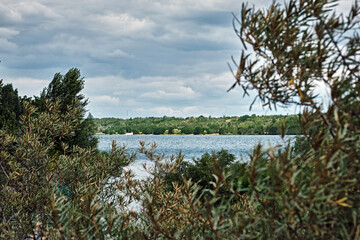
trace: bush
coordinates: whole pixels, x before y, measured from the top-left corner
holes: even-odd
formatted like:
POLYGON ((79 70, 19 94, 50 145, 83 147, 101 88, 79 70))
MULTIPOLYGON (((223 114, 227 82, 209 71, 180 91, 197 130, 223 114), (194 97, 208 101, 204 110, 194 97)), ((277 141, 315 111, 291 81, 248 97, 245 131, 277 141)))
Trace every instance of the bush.
POLYGON ((5 239, 20 239, 42 237, 53 239, 65 238, 88 239, 94 238, 101 239, 107 235, 111 236, 113 216, 119 224, 120 218, 115 213, 114 200, 117 206, 121 206, 122 201, 112 196, 117 185, 108 184, 110 180, 121 175, 124 166, 127 166, 135 157, 127 155, 124 148, 117 148, 115 144, 109 154, 102 154, 93 149, 83 149, 75 146, 70 149, 66 142, 61 142, 62 151, 54 151, 55 141, 65 139, 73 134, 78 126, 78 118, 82 111, 79 107, 69 108, 66 114, 59 110, 59 103, 49 103, 47 107, 49 111, 38 113, 35 107, 25 102, 25 112, 21 119, 22 132, 21 136, 15 136, 2 131, 0 135, 0 163, 2 171, 1 177, 0 208, 2 219, 0 223, 0 238, 5 239))

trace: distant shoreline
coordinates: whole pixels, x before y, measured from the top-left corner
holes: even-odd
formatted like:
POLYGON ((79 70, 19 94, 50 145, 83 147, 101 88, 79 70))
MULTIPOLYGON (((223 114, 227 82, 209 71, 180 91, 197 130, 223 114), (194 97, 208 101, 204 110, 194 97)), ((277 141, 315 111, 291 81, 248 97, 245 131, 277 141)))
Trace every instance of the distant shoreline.
MULTIPOLYGON (((122 134, 110 134, 98 133, 93 134, 96 135, 115 136, 156 136, 280 136, 280 134, 134 134, 130 135, 122 134)), ((299 136, 301 135, 293 134, 285 134, 285 136, 299 136)))
POLYGON ((211 134, 130 134, 132 135, 126 134, 111 134, 99 133, 95 133, 95 135, 119 135, 124 136, 141 135, 150 135, 148 136, 155 135, 153 136, 160 135, 170 135, 168 136, 174 135, 178 136, 182 135, 186 136, 184 135, 190 135, 188 136, 195 135, 234 135, 232 134, 221 134, 217 133, 211 134))
POLYGON ((224 117, 216 118, 199 116, 201 117, 178 118, 174 117, 148 118, 118 119, 111 119, 107 118, 103 119, 94 119, 96 130, 97 133, 113 135, 121 134, 134 135, 219 135, 276 135, 280 134, 280 129, 285 130, 288 135, 301 134, 301 127, 299 115, 288 115, 284 116, 280 115, 258 116, 254 114, 250 116, 246 115, 239 117, 224 117))

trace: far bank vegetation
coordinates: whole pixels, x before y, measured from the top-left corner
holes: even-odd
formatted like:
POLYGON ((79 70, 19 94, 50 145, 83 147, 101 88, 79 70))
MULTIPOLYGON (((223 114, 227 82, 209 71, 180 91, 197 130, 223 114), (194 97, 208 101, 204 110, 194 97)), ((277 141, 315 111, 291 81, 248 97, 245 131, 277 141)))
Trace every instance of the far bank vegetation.
POLYGON ((203 117, 205 116, 181 118, 163 116, 165 117, 133 118, 128 119, 112 118, 93 119, 98 133, 107 134, 123 134, 127 133, 142 134, 152 134, 156 135, 165 134, 190 134, 199 135, 203 134, 236 135, 278 135, 280 126, 285 122, 287 127, 286 134, 291 135, 301 134, 301 129, 298 115, 276 115, 258 116, 254 115, 246 115, 238 117, 232 116, 226 116, 217 118, 213 117, 203 117))

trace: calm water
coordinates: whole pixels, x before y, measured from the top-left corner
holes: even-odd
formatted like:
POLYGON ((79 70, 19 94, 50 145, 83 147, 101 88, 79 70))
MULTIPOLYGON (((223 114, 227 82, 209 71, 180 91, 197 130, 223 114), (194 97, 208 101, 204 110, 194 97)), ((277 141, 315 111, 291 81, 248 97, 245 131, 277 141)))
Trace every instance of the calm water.
MULTIPOLYGON (((280 136, 276 135, 275 136, 267 135, 98 135, 99 140, 98 147, 101 151, 109 151, 111 148, 111 143, 114 139, 119 146, 126 145, 128 150, 134 152, 138 152, 139 144, 139 140, 145 141, 147 143, 155 142, 158 146, 156 152, 161 153, 165 153, 166 155, 177 154, 181 151, 185 155, 185 159, 197 158, 206 152, 219 151, 224 148, 236 156, 237 159, 242 159, 246 160, 248 158, 248 154, 255 145, 260 142, 266 146, 282 143, 280 136)), ((145 156, 138 155, 137 160, 145 160, 145 156)))
MULTIPOLYGON (((143 164, 151 165, 151 162, 143 155, 139 153, 138 148, 140 147, 139 140, 145 141, 147 143, 155 142, 158 146, 155 152, 164 153, 168 156, 172 154, 178 154, 180 150, 185 156, 185 160, 190 160, 194 158, 199 158, 203 154, 207 152, 218 151, 225 149, 236 156, 237 159, 246 161, 249 159, 248 154, 255 145, 260 142, 266 146, 281 144, 282 141, 280 136, 260 135, 98 135, 99 142, 98 145, 99 150, 104 151, 110 151, 113 139, 117 142, 118 146, 126 145, 128 150, 129 151, 138 153, 135 161, 128 167, 125 169, 130 169, 134 174, 136 179, 143 179, 150 174, 143 169, 143 164)), ((288 138, 292 138, 295 136, 288 136, 288 138)))

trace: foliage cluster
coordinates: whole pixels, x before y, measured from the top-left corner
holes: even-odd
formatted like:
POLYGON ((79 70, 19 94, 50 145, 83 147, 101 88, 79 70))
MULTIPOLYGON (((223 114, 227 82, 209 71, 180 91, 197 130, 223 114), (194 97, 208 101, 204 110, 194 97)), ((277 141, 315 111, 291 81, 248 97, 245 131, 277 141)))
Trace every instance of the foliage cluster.
MULTIPOLYGON (((178 167, 175 172, 170 173, 167 179, 170 189, 174 189, 172 187, 174 182, 183 183, 183 179, 188 179, 195 183, 203 189, 211 189, 214 176, 218 170, 228 176, 227 180, 228 180, 227 184, 230 184, 232 182, 236 182, 236 187, 239 189, 243 189, 248 188, 250 183, 248 174, 247 170, 249 166, 246 162, 241 162, 238 160, 236 160, 234 155, 223 149, 219 152, 205 153, 199 158, 192 159, 192 161, 183 161, 178 167), (216 164, 217 168, 214 168, 214 164, 216 164)), ((219 191, 222 197, 227 198, 232 194, 224 185, 219 191)))
POLYGON ((124 148, 118 148, 114 145, 112 151, 108 154, 101 154, 91 148, 83 149, 77 146, 70 147, 66 141, 67 137, 73 134, 79 124, 77 120, 82 113, 82 109, 77 106, 69 106, 66 115, 61 111, 59 101, 54 103, 50 102, 46 105, 48 111, 38 113, 37 109, 28 103, 24 103, 26 112, 21 118, 22 132, 21 136, 16 136, 0 131, 0 161, 2 172, 0 182, 1 186, 0 197, 0 213, 2 217, 0 224, 0 239, 39 239, 43 237, 50 239, 66 239, 71 238, 82 239, 92 238, 101 239, 97 229, 109 229, 113 222, 104 222, 99 213, 106 212, 111 214, 115 208, 112 201, 120 202, 113 198, 113 186, 107 186, 109 179, 119 176, 122 172, 122 167, 127 165, 133 160, 134 156, 130 156, 125 153, 124 148), (60 140, 62 151, 57 151, 56 143, 60 140), (83 232, 86 225, 87 232, 83 232), (106 191, 101 191, 106 187, 106 191))
POLYGON ((0 129, 3 129, 9 132, 15 132, 19 127, 19 123, 20 117, 23 112, 23 108, 21 104, 21 100, 16 89, 13 89, 13 88, 12 84, 3 84, 2 80, 0 80, 0 129))
POLYGON ((78 126, 72 135, 67 137, 67 143, 71 146, 78 146, 83 148, 92 147, 96 147, 97 139, 93 136, 95 132, 95 126, 91 115, 90 113, 86 119, 85 115, 87 111, 86 108, 88 101, 81 92, 84 87, 84 78, 81 77, 80 70, 76 68, 71 68, 64 76, 60 73, 56 73, 53 78, 48 87, 42 90, 40 97, 36 97, 33 101, 34 105, 38 108, 39 111, 47 111, 46 101, 50 101, 52 102, 59 101, 59 110, 64 113, 68 111, 68 107, 75 105, 82 110, 77 119, 78 123, 78 126))
POLYGON ((111 134, 123 134, 131 132, 135 134, 196 134, 209 134, 256 135, 279 135, 278 127, 280 123, 285 121, 287 124, 287 135, 293 135, 300 134, 301 130, 299 120, 299 116, 293 115, 289 115, 285 116, 281 115, 257 116, 254 114, 250 116, 246 115, 239 117, 222 117, 218 118, 212 117, 206 117, 202 116, 198 117, 179 118, 173 117, 158 117, 140 118, 122 119, 110 118, 94 119, 98 133, 111 134))
MULTIPOLYGON (((68 108, 75 104, 82 110, 77 119, 78 124, 76 129, 72 135, 67 137, 66 142, 71 146, 79 146, 84 148, 91 147, 96 147, 97 139, 93 136, 95 132, 95 125, 90 113, 86 119, 85 117, 88 100, 80 93, 84 87, 84 78, 81 77, 80 70, 76 68, 72 68, 64 75, 57 73, 54 76, 48 87, 43 89, 40 96, 34 96, 33 99, 26 96, 22 97, 18 96, 18 90, 13 88, 12 84, 3 84, 1 79, 0 82, 0 129, 19 134, 21 115, 24 113, 23 102, 30 102, 37 107, 37 112, 39 113, 48 111, 47 101, 54 102, 59 101, 59 110, 64 114, 68 113, 68 108)), ((61 148, 58 140, 58 150, 61 148)))

